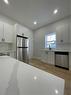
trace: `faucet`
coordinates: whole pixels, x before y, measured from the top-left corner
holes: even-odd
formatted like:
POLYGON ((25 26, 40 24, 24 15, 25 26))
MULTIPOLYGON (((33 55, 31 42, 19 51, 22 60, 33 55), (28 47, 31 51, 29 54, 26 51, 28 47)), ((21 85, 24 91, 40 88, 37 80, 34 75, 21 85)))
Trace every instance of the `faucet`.
POLYGON ((49 50, 51 50, 51 46, 49 44, 49 50))

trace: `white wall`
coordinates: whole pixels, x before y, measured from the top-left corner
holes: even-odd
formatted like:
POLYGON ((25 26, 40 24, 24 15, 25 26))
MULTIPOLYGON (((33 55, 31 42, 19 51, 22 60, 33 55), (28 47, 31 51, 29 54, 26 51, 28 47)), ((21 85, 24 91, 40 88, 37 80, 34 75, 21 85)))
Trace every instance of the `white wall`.
MULTIPOLYGON (((45 35, 50 32, 56 32, 57 33, 58 31, 62 32, 60 31, 64 31, 62 30, 58 30, 57 32, 57 28, 61 26, 62 25, 64 25, 63 29, 64 27, 64 30, 66 30, 68 33, 69 31, 68 27, 70 26, 66 27, 66 24, 70 25, 68 24, 70 19, 68 18, 65 19, 61 20, 52 24, 48 25, 45 27, 41 28, 38 30, 34 32, 34 36, 35 40, 34 41, 35 45, 34 48, 35 46, 34 51, 34 57, 42 58, 41 57, 42 53, 41 49, 45 48, 45 35)), ((59 44, 57 42, 57 49, 68 49, 69 47, 69 43, 59 44)), ((44 58, 46 56, 45 54, 44 58)), ((69 36, 69 35, 68 34, 68 36, 69 36)))
POLYGON ((0 14, 0 21, 2 21, 13 25, 17 23, 16 22, 3 15, 0 14))

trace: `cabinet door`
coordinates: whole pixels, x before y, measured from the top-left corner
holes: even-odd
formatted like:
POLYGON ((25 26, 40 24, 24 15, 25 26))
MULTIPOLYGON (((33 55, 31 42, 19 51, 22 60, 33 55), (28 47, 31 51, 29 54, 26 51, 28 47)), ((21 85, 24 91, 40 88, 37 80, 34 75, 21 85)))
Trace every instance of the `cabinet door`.
POLYGON ((54 60, 55 56, 54 58, 54 52, 50 51, 49 53, 48 51, 48 64, 53 64, 54 66, 54 60))
POLYGON ((16 58, 16 52, 14 51, 15 52, 10 52, 10 56, 13 58, 16 58))
POLYGON ((58 43, 68 43, 69 41, 69 35, 68 24, 66 23, 61 24, 57 29, 56 36, 57 40, 56 38, 57 42, 58 43))
POLYGON ((69 33, 68 24, 65 24, 63 28, 62 35, 63 33, 62 37, 63 39, 63 43, 69 43, 69 33))
POLYGON ((48 51, 43 51, 45 50, 41 51, 41 61, 45 63, 48 63, 48 51))
POLYGON ((0 22, 0 42, 2 42, 3 36, 3 22, 0 22))
POLYGON ((59 30, 61 29, 57 30, 56 35, 56 43, 61 43, 62 37, 62 32, 59 30))
POLYGON ((47 58, 48 64, 51 64, 51 53, 49 51, 48 54, 47 58))
POLYGON ((5 23, 4 24, 4 36, 5 42, 12 43, 13 41, 13 26, 9 24, 5 23))

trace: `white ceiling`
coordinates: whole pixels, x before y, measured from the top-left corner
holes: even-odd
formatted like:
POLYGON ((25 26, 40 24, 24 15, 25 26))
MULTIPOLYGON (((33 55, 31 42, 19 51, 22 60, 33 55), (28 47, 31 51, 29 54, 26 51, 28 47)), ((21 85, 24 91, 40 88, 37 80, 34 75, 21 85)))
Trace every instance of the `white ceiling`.
POLYGON ((8 5, 7 5, 2 1, 4 0, 0 0, 0 13, 4 14, 4 15, 9 17, 14 20, 17 21, 22 24, 30 28, 30 29, 34 29, 33 30, 43 26, 47 24, 60 19, 69 15, 69 2, 70 4, 69 0, 9 0, 10 4, 8 5), (56 9, 58 9, 58 13, 55 15, 54 16, 53 11, 56 9), (39 23, 36 25, 34 25, 33 22, 36 21, 39 23))

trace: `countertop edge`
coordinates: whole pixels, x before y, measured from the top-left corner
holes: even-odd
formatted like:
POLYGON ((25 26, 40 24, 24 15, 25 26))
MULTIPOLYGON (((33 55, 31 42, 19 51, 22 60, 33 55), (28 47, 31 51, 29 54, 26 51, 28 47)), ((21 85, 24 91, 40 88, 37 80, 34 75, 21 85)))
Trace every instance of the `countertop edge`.
POLYGON ((41 49, 41 51, 53 52, 71 52, 71 50, 66 50, 54 49, 48 50, 50 49, 41 49))

